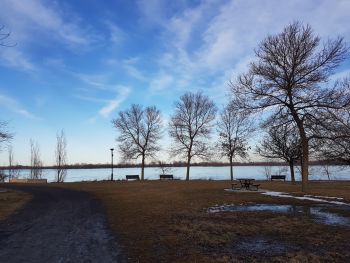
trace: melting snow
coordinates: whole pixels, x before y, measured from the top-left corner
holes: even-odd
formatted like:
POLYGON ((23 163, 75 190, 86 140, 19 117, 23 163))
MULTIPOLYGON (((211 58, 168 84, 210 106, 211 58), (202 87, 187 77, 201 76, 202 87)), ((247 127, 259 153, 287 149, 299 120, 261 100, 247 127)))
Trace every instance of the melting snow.
MULTIPOLYGON (((345 205, 350 206, 350 204, 343 202, 337 201, 333 201, 322 199, 320 198, 328 198, 330 197, 316 196, 309 195, 299 196, 295 196, 282 192, 278 192, 269 191, 262 193, 264 195, 277 197, 288 198, 292 198, 300 200, 307 200, 311 201, 328 203, 332 204, 341 205, 345 205)), ((341 198, 337 198, 335 199, 339 199, 341 198)))

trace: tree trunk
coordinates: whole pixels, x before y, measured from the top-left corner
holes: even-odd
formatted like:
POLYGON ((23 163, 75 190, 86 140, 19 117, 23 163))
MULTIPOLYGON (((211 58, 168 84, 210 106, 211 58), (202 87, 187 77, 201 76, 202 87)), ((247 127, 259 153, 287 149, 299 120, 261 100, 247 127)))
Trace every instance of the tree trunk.
POLYGON ((292 158, 289 162, 290 169, 291 179, 292 184, 295 184, 295 180, 294 165, 294 161, 292 158))
POLYGON ((188 153, 187 164, 186 179, 188 182, 189 178, 190 166, 191 157, 190 153, 188 153))
POLYGON ((301 166, 302 170, 302 192, 307 192, 308 190, 308 175, 309 157, 309 149, 308 142, 307 138, 302 138, 302 159, 301 157, 302 162, 301 166))
POLYGON ((233 179, 233 159, 231 155, 229 159, 230 159, 230 172, 231 182, 233 179))
POLYGON ((145 160, 145 155, 142 155, 142 159, 141 170, 141 180, 144 180, 144 174, 145 160))

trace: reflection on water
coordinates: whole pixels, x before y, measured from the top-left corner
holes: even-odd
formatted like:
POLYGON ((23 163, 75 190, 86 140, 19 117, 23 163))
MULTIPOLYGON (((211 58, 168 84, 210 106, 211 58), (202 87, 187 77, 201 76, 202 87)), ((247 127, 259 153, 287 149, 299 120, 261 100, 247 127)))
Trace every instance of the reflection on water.
MULTIPOLYGON (((283 205, 265 204, 257 204, 253 205, 226 205, 211 207, 206 210, 210 213, 225 212, 264 212, 285 213, 292 216, 306 216, 319 223, 329 225, 338 225, 350 227, 350 218, 341 215, 334 212, 327 211, 326 209, 333 206, 324 205, 312 206, 311 207, 307 206, 283 205)), ((345 209, 349 212, 349 209, 344 207, 340 208, 338 209, 345 209)))

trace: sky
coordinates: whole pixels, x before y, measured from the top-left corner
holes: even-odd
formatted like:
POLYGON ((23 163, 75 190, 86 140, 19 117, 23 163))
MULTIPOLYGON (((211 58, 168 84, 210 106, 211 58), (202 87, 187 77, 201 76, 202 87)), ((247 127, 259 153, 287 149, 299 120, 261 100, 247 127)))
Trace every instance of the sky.
MULTIPOLYGON (((64 129, 67 139, 68 163, 106 163, 110 161, 110 147, 117 148, 116 138, 118 134, 111 121, 118 113, 134 103, 146 106, 154 105, 162 111, 164 127, 174 109, 174 103, 183 93, 201 91, 215 101, 219 108, 226 104, 229 97, 228 82, 247 69, 249 63, 254 57, 254 50, 267 35, 279 33, 287 25, 297 20, 309 24, 323 40, 342 36, 350 44, 350 0, 292 0, 288 1, 270 0, 215 0, 211 1, 121 0, 110 1, 84 0, 1 0, 0 24, 5 26, 4 32, 12 32, 6 43, 13 47, 0 47, 0 120, 9 122, 8 127, 15 135, 12 141, 15 163, 30 164, 30 138, 39 143, 44 165, 53 165, 57 130, 64 129)), ((350 73, 350 63, 348 59, 336 72, 336 77, 343 77, 350 73)), ((170 147, 170 139, 165 131, 161 144, 164 150, 170 147)), ((0 165, 7 165, 7 153, 3 146, 0 155, 0 165)), ((117 162, 120 155, 116 153, 117 162)))

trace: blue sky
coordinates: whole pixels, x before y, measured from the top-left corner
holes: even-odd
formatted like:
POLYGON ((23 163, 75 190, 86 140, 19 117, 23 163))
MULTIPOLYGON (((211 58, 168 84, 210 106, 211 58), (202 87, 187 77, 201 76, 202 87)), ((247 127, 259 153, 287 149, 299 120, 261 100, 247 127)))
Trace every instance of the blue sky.
MULTIPOLYGON (((227 82, 245 69, 254 56, 254 49, 266 35, 280 32, 288 23, 297 20, 310 24, 318 35, 325 39, 342 35, 350 43, 350 0, 334 1, 330 0, 308 1, 301 0, 281 1, 276 0, 224 1, 169 1, 151 0, 129 1, 99 1, 87 0, 83 1, 15 0, 1 0, 0 23, 11 31, 10 43, 18 43, 13 47, 0 47, 0 108, 1 120, 9 121, 9 127, 15 134, 13 145, 15 162, 29 164, 29 138, 39 141, 43 162, 47 165, 54 164, 55 133, 64 128, 67 137, 69 163, 104 163, 110 161, 109 148, 116 147, 115 139, 117 134, 111 123, 117 112, 137 103, 147 106, 156 105, 162 112, 165 124, 172 111, 174 102, 183 92, 201 90, 215 101, 219 107, 226 103, 228 92, 227 82)), ((337 72, 337 77, 346 76, 350 71, 349 60, 337 72)), ((0 164, 7 164, 7 154, 5 148, 0 155, 0 164)), ((162 143, 167 149, 169 141, 165 132, 162 143)))

